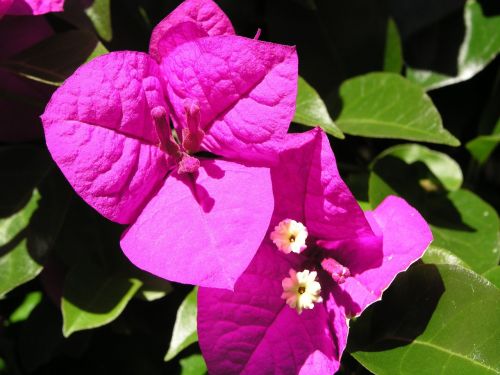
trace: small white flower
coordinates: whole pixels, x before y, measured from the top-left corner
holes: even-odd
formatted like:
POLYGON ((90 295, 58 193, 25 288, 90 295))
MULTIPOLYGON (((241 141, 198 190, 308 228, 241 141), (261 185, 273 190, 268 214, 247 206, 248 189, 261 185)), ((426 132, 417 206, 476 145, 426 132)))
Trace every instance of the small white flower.
POLYGON ((306 241, 308 234, 306 227, 301 223, 291 219, 284 219, 274 229, 270 236, 271 239, 278 248, 281 251, 287 254, 293 252, 298 254, 307 248, 306 241))
POLYGON ((290 277, 284 278, 282 281, 283 292, 281 298, 285 299, 288 306, 295 309, 300 315, 303 309, 314 309, 314 303, 318 303, 322 302, 321 293, 321 287, 320 283, 316 281, 317 274, 316 270, 311 272, 307 269, 301 272, 297 272, 291 268, 289 272, 290 277))

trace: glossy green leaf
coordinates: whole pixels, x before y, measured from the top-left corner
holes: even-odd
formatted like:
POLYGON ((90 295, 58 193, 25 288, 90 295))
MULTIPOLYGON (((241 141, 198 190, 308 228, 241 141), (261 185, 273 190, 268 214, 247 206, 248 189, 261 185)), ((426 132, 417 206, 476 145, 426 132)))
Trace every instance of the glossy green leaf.
POLYGON ((108 42, 112 40, 112 28, 111 19, 110 4, 110 0, 94 0, 91 6, 86 9, 85 12, 92 22, 97 32, 102 39, 108 42))
POLYGON ((179 361, 181 366, 181 375, 202 375, 207 373, 207 367, 202 355, 198 354, 194 354, 190 356, 185 358, 184 358, 179 361))
POLYGON ((451 252, 443 248, 435 246, 436 245, 431 244, 426 251, 422 258, 422 262, 429 264, 444 264, 455 265, 460 266, 466 268, 470 268, 466 263, 451 252))
POLYGON ((439 152, 417 144, 402 144, 387 149, 377 156, 377 159, 385 157, 390 155, 398 158, 409 164, 420 162, 424 163, 435 176, 442 186, 451 192, 460 188, 463 182, 463 175, 460 167, 456 161, 444 153, 439 152))
POLYGON ((39 291, 34 291, 27 294, 24 299, 22 303, 16 308, 9 318, 9 323, 15 323, 23 321, 27 319, 31 313, 42 300, 42 293, 39 291))
POLYGON ((418 84, 427 90, 435 89, 441 87, 464 81, 472 77, 483 69, 486 65, 490 63, 500 51, 500 16, 493 16, 489 17, 485 16, 478 1, 472 0, 468 0, 464 10, 464 19, 466 30, 464 38, 459 52, 457 64, 458 71, 456 75, 452 77, 436 72, 407 68, 407 75, 408 79, 418 84))
POLYGON ((384 292, 383 301, 372 306, 355 322, 351 324, 349 350, 355 358, 369 370, 376 374, 431 374, 454 375, 458 374, 491 375, 500 373, 500 363, 497 356, 500 350, 500 290, 472 271, 454 265, 418 265, 398 277, 388 291, 384 292))
POLYGON ((181 304, 177 312, 176 319, 168 351, 165 357, 165 361, 168 361, 172 359, 183 350, 193 343, 198 342, 197 329, 197 287, 189 293, 181 304))
POLYGON ((335 124, 331 118, 323 101, 315 89, 311 86, 301 77, 299 77, 296 104, 296 111, 292 121, 301 124, 309 126, 319 126, 328 133, 338 138, 344 138, 342 132, 335 124))
POLYGON ((3 62, 2 67, 22 76, 37 81, 52 85, 58 86, 76 70, 80 66, 84 63, 94 58, 107 52, 106 48, 102 45, 93 33, 80 30, 72 30, 62 33, 58 33, 27 49, 3 62))
POLYGON ((496 266, 483 273, 483 276, 498 288, 500 288, 500 266, 496 266))
POLYGON ((390 73, 372 73, 344 81, 340 89, 340 94, 343 105, 337 124, 344 133, 361 136, 379 138, 392 138, 443 144, 456 146, 461 143, 443 127, 442 120, 437 110, 431 100, 423 90, 417 85, 396 74, 390 73))
POLYGON ((475 138, 467 143, 466 147, 475 159, 480 163, 484 163, 489 157, 496 147, 500 142, 500 133, 498 134, 486 135, 482 135, 475 138))
POLYGON ((142 283, 138 280, 118 272, 110 273, 100 267, 84 261, 70 270, 65 281, 61 306, 63 318, 63 333, 66 338, 74 332, 99 327, 110 323, 120 315, 128 303, 141 287, 142 283))
POLYGON ((369 180, 369 202, 375 208, 387 195, 398 195, 404 198, 420 212, 431 226, 434 237, 433 245, 448 250, 459 258, 473 270, 480 273, 498 264, 500 253, 498 247, 497 234, 500 223, 497 213, 492 207, 470 191, 462 189, 449 192, 440 188, 440 179, 431 172, 427 164, 420 161, 408 164, 400 158, 390 154, 378 158, 372 165, 372 170, 369 180))
POLYGON ((38 260, 35 260, 28 247, 27 228, 31 218, 37 207, 40 196, 38 192, 34 191, 31 198, 23 209, 9 217, 0 219, 0 296, 8 292, 16 287, 29 281, 36 277, 41 271, 43 267, 38 260))
POLYGON ((433 219, 432 230, 434 237, 434 245, 443 247, 450 250, 468 264, 474 271, 481 273, 498 264, 500 257, 500 251, 498 241, 498 230, 500 223, 498 216, 494 208, 470 191, 463 189, 449 193, 447 197, 452 206, 447 205, 437 206, 430 214, 433 219), (451 207, 461 217, 461 223, 455 223, 452 217, 447 217, 446 212, 451 207))
POLYGON ((389 18, 387 25, 387 32, 385 49, 384 54, 384 71, 388 72, 399 73, 401 72, 403 65, 403 60, 401 42, 398 29, 396 24, 392 18, 389 18))

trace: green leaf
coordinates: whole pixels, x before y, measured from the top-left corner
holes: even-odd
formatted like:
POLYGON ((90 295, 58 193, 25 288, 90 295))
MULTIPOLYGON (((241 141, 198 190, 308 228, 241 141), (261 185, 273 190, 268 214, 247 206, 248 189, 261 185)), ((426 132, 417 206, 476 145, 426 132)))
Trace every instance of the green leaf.
POLYGON ((173 288, 171 284, 167 281, 163 279, 146 272, 142 272, 138 273, 137 278, 141 281, 142 285, 137 295, 139 297, 145 300, 150 302, 155 301, 164 297, 172 292, 173 288))
POLYGON ((420 162, 424 163, 435 176, 442 185, 445 188, 450 191, 454 191, 460 188, 463 182, 463 175, 459 164, 453 159, 446 154, 439 152, 417 144, 404 144, 400 145, 394 146, 383 151, 375 160, 388 156, 393 156, 398 158, 409 164, 420 162))
POLYGON ((11 323, 15 323, 23 321, 27 319, 31 313, 42 300, 42 293, 39 291, 34 291, 27 294, 24 299, 20 306, 18 306, 10 316, 8 321, 11 323))
POLYGON ((498 239, 498 230, 500 223, 497 213, 492 207, 476 195, 469 191, 461 189, 447 194, 448 202, 440 206, 438 204, 429 214, 433 219, 432 230, 434 237, 433 244, 448 249, 469 265, 471 269, 479 273, 483 272, 497 264, 500 258, 498 239), (461 223, 453 222, 452 218, 446 215, 446 210, 451 209, 461 217, 461 223))
POLYGON ((500 266, 496 266, 483 273, 483 276, 498 288, 500 288, 500 266))
POLYGON ((403 60, 401 42, 397 26, 393 19, 389 18, 387 25, 387 32, 385 48, 384 57, 384 71, 388 72, 399 73, 401 72, 403 65, 403 60))
POLYGON ((466 263, 451 252, 445 249, 431 244, 426 251, 422 258, 422 262, 429 264, 446 264, 460 266, 464 268, 470 268, 466 263))
POLYGON ((110 273, 98 266, 92 264, 88 261, 83 261, 82 263, 72 268, 68 274, 65 281, 61 306, 63 318, 63 335, 68 338, 73 332, 100 327, 110 323, 122 313, 128 303, 140 288, 142 284, 139 280, 129 277, 119 272, 110 273))
POLYGON ((202 375, 207 373, 207 369, 206 364, 201 354, 194 354, 190 356, 185 358, 184 358, 179 361, 181 366, 181 375, 202 375))
MULTIPOLYGON (((429 165, 418 160, 412 164, 408 164, 393 154, 389 153, 382 157, 378 157, 372 165, 372 170, 369 180, 369 203, 375 208, 387 195, 398 195, 404 198, 421 213, 431 226, 434 237, 433 245, 448 250, 458 257, 473 270, 480 273, 498 264, 500 253, 498 246, 497 234, 500 223, 498 216, 494 209, 480 198, 471 192, 461 189, 449 192, 440 188, 439 182, 444 178, 436 176, 429 170, 429 165)), ((441 170, 434 167, 435 172, 441 170)))
POLYGON ((86 9, 85 12, 92 22, 97 32, 102 39, 108 42, 112 40, 112 29, 110 9, 110 0, 94 0, 91 6, 86 9))
POLYGON ((299 77, 296 104, 296 111, 292 121, 303 125, 312 126, 319 126, 326 132, 338 138, 344 139, 344 136, 341 130, 337 127, 331 118, 324 103, 319 95, 314 88, 309 85, 302 77, 299 77))
POLYGON ((472 0, 468 0, 464 10, 464 19, 466 30, 464 38, 459 52, 457 64, 458 71, 455 77, 450 76, 431 71, 408 68, 407 73, 408 79, 418 84, 426 90, 430 90, 464 81, 471 78, 491 62, 500 51, 500 16, 486 17, 483 13, 479 2, 472 0))
POLYGON ((373 305, 355 322, 351 324, 349 350, 356 359, 370 371, 379 375, 390 374, 491 374, 500 374, 500 363, 497 356, 500 350, 500 290, 472 271, 454 265, 419 265, 400 275, 384 295, 382 302, 373 305))
POLYGON ((47 174, 51 165, 51 159, 46 149, 38 146, 22 144, 15 145, 5 145, 0 148, 0 181, 7 181, 10 183, 0 183, 0 217, 9 216, 16 212, 24 206, 32 196, 33 190, 47 174))
POLYGON ((190 345, 198 341, 197 330, 197 287, 189 293, 181 304, 177 312, 176 319, 168 351, 165 357, 165 361, 169 361, 190 345))
MULTIPOLYGON (((482 164, 487 160, 496 147, 500 142, 500 133, 498 134, 486 135, 482 135, 475 138, 467 143, 466 147, 468 150, 477 161, 482 164)), ((500 119, 499 122, 500 125, 500 119)))
POLYGON ((34 259, 28 248, 27 228, 31 218, 37 207, 40 196, 38 192, 34 191, 31 198, 24 208, 10 217, 0 219, 0 297, 16 287, 25 283, 33 279, 40 273, 43 268, 39 261, 34 259))
POLYGON ((106 49, 99 41, 93 33, 80 30, 71 30, 63 33, 58 33, 27 49, 3 62, 2 66, 11 71, 24 77, 51 85, 59 86, 67 78, 81 65, 97 56, 107 53, 106 49))
POLYGON ((343 102, 343 108, 336 123, 344 133, 361 136, 379 138, 392 138, 443 144, 457 146, 461 143, 443 127, 442 120, 437 110, 429 97, 419 86, 394 73, 371 73, 345 81, 340 88, 340 95, 343 102))

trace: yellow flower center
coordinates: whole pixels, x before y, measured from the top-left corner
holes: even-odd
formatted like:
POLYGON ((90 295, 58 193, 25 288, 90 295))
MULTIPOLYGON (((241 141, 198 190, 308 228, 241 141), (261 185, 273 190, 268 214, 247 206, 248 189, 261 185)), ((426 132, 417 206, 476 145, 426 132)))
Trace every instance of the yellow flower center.
POLYGON ((285 219, 278 224, 270 235, 270 238, 279 250, 287 254, 291 252, 300 253, 307 248, 306 241, 308 234, 306 227, 301 223, 291 219, 285 219))
POLYGON ((304 309, 313 309, 315 303, 319 303, 322 302, 321 293, 321 285, 317 280, 316 282, 317 272, 314 271, 304 270, 300 272, 290 269, 289 272, 290 277, 284 278, 282 281, 283 292, 281 298, 285 299, 290 308, 294 308, 300 315, 304 309))

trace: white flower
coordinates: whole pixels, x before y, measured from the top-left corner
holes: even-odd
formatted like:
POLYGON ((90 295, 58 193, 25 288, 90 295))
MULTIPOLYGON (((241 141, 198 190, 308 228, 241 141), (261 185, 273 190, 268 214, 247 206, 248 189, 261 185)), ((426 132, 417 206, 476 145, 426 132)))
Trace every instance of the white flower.
POLYGON ((314 303, 318 303, 322 302, 321 293, 321 287, 320 283, 316 281, 317 274, 316 270, 311 272, 307 269, 301 272, 297 272, 291 268, 289 272, 290 277, 284 278, 282 281, 283 292, 281 298, 285 299, 289 307, 296 309, 299 314, 301 314, 303 309, 314 309, 314 303))
POLYGON ((291 219, 284 219, 274 229, 270 236, 271 239, 278 248, 281 251, 287 254, 293 252, 298 254, 307 248, 305 243, 308 235, 306 227, 301 223, 291 219))

